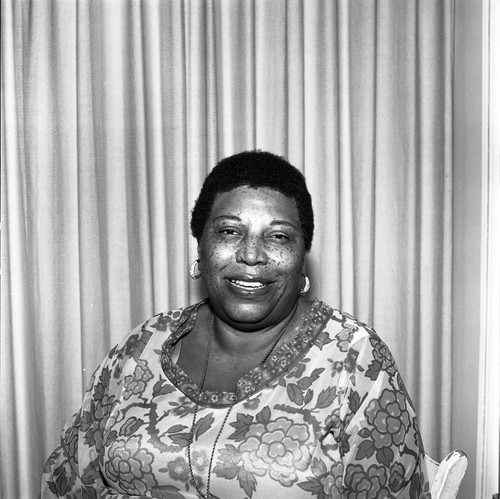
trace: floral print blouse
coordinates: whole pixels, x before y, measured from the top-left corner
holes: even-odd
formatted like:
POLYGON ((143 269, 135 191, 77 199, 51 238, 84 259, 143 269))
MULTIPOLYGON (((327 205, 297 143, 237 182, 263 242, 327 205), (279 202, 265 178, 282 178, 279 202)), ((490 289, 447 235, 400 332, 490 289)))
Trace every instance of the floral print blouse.
POLYGON ((206 391, 198 394, 198 386, 172 361, 172 352, 178 340, 192 329, 201 303, 186 308, 157 315, 132 332, 112 350, 96 371, 81 408, 65 425, 60 444, 48 459, 43 473, 42 498, 122 498, 137 497, 183 499, 199 497, 189 474, 187 447, 196 403, 198 408, 191 449, 192 470, 201 490, 205 492, 211 455, 210 491, 216 498, 244 498, 430 498, 423 448, 414 408, 389 350, 371 328, 315 299, 294 340, 283 344, 266 361, 239 380, 236 393, 206 391), (222 430, 214 450, 214 443, 222 426, 222 430))

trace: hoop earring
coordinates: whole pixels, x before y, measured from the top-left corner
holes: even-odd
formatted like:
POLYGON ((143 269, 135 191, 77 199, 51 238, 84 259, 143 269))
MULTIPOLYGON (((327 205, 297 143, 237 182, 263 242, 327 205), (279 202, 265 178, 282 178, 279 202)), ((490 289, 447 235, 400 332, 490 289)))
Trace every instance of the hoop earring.
POLYGON ((200 260, 198 259, 196 259, 191 265, 189 269, 189 276, 194 280, 196 280, 200 278, 201 277, 201 273, 199 269, 199 264, 200 260), (197 269, 197 273, 195 273, 196 271, 197 269), (198 270, 197 268, 198 266, 198 270))
POLYGON ((305 295, 310 289, 310 281, 308 277, 304 274, 304 285, 299 292, 301 295, 305 295))

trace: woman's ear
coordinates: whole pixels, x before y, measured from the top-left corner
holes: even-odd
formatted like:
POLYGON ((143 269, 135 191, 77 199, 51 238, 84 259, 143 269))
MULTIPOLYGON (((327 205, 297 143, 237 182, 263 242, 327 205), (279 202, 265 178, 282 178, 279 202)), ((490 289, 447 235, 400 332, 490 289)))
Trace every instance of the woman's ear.
POLYGON ((201 251, 201 246, 200 242, 198 242, 197 249, 198 269, 199 268, 201 272, 201 257, 200 259, 201 251))

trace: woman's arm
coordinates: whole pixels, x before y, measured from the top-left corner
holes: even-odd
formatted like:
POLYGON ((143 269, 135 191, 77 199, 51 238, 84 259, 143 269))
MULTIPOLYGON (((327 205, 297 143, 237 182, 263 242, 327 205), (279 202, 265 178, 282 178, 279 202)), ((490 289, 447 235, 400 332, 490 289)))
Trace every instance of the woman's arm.
POLYGON ((116 347, 112 349, 93 375, 90 385, 85 393, 81 409, 68 420, 63 430, 60 444, 48 458, 42 476, 41 499, 51 499, 61 497, 82 497, 89 498, 100 497, 101 492, 107 488, 99 468, 99 454, 106 440, 115 439, 116 435, 106 433, 106 427, 109 419, 113 414, 119 403, 118 394, 123 381, 123 372, 128 361, 136 362, 152 334, 138 328, 133 331, 116 347))
POLYGON ((344 479, 345 497, 355 499, 366 490, 370 490, 374 497, 392 497, 396 498, 424 497, 429 488, 424 461, 424 450, 414 408, 392 356, 388 348, 373 331, 367 329, 368 334, 352 345, 346 358, 355 366, 349 379, 340 416, 344 430, 343 441, 344 479))

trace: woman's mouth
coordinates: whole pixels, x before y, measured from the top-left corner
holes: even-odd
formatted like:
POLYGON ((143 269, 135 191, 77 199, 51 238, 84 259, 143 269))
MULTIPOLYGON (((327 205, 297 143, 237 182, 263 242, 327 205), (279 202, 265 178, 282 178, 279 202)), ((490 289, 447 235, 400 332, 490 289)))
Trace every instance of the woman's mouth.
POLYGON ((229 282, 234 286, 238 288, 243 290, 250 291, 257 290, 265 288, 265 287, 269 284, 258 281, 246 281, 234 279, 228 279, 229 282))

